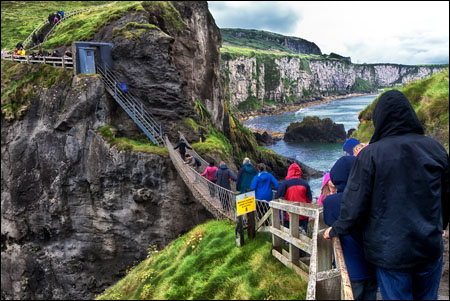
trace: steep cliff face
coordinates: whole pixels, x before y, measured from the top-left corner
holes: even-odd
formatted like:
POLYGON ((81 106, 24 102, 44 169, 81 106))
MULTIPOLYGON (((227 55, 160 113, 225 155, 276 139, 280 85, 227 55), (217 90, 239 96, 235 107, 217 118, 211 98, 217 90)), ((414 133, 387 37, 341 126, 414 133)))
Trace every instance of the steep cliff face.
POLYGON ((1 171, 2 207, 2 299, 90 299, 123 276, 127 267, 145 258, 150 245, 164 246, 180 234, 211 217, 194 199, 176 172, 168 157, 150 153, 122 151, 108 144, 97 130, 101 125, 122 123, 123 113, 121 108, 105 94, 101 80, 95 76, 73 78, 72 85, 55 85, 49 89, 44 89, 32 102, 24 120, 2 121, 2 167, 1 171))
POLYGON ((172 139, 177 139, 177 130, 181 129, 180 121, 184 118, 196 116, 195 102, 199 101, 209 112, 212 116, 211 120, 216 128, 222 129, 223 121, 223 99, 221 85, 219 78, 220 71, 219 50, 221 42, 220 33, 210 13, 206 2, 168 2, 146 1, 142 3, 143 9, 126 15, 104 27, 95 35, 94 40, 113 43, 112 55, 115 62, 114 69, 120 73, 133 91, 144 103, 149 111, 164 124, 164 129, 172 139))
POLYGON ((352 64, 344 60, 322 59, 315 58, 261 54, 250 56, 237 55, 224 52, 222 56, 222 66, 224 77, 230 92, 229 98, 232 105, 236 106, 253 96, 261 100, 263 99, 271 101, 288 103, 304 99, 333 95, 342 95, 354 92, 366 92, 382 87, 386 87, 401 84, 405 84, 411 81, 427 77, 434 73, 442 71, 447 66, 410 66, 386 64, 366 65, 352 64))

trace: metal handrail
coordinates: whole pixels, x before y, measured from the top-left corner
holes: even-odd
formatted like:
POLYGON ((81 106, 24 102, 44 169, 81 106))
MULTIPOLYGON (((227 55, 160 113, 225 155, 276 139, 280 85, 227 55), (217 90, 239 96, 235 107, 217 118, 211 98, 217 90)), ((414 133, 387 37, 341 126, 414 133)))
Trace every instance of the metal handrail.
POLYGON ((69 68, 73 68, 73 59, 70 57, 51 57, 47 56, 41 57, 37 57, 33 58, 29 55, 22 55, 6 54, 8 55, 4 55, 3 59, 5 60, 31 64, 32 63, 38 63, 56 65, 56 64, 69 68))
POLYGON ((144 132, 154 143, 160 145, 165 143, 161 135, 161 125, 159 124, 148 114, 140 101, 130 95, 125 95, 129 93, 124 93, 119 89, 117 87, 118 82, 116 77, 111 74, 110 70, 105 70, 98 65, 96 65, 98 73, 101 75, 106 87, 109 92, 114 98, 136 123, 144 132))

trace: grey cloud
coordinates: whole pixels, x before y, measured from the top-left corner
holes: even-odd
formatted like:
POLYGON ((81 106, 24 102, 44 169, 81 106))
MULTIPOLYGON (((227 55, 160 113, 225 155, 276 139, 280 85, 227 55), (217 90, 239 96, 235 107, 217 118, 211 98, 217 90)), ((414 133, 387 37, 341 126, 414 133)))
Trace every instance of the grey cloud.
POLYGON ((297 24, 301 19, 301 15, 285 6, 275 2, 263 2, 257 1, 246 4, 244 4, 238 8, 232 7, 223 2, 208 1, 209 9, 215 20, 217 25, 221 28, 239 28, 265 30, 280 33, 294 33, 297 24))

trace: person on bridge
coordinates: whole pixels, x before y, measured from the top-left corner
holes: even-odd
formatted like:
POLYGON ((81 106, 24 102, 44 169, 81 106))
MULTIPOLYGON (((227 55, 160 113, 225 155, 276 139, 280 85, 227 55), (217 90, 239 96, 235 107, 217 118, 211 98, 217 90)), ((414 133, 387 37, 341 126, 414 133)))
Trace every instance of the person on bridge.
POLYGON ((256 175, 257 174, 256 169, 252 166, 249 158, 245 158, 243 162, 243 167, 239 170, 237 178, 237 182, 236 186, 237 190, 243 193, 247 192, 247 190, 250 186, 253 179, 256 175))
MULTIPOLYGON (((350 279, 354 297, 354 300, 376 300, 377 288, 378 288, 374 266, 367 262, 364 257, 364 252, 362 242, 362 234, 358 226, 347 235, 341 236, 340 240, 345 261, 350 279)), ((324 222, 330 226, 339 218, 342 198, 353 163, 356 157, 352 156, 344 156, 338 159, 330 171, 330 179, 337 189, 337 193, 328 195, 323 201, 323 212, 324 222)))
POLYGON ((346 188, 343 194, 339 219, 324 232, 324 238, 341 237, 349 234, 356 226, 362 230, 365 259, 375 265, 377 278, 383 299, 411 300, 413 299, 436 300, 440 281, 443 261, 443 236, 448 225, 449 181, 449 157, 444 147, 432 138, 424 136, 424 130, 413 108, 405 95, 398 90, 391 90, 382 94, 373 112, 374 133, 368 146, 361 150, 354 162, 346 188))
MULTIPOLYGON (((214 175, 214 178, 218 179, 217 180, 217 185, 218 185, 228 190, 231 190, 231 186, 230 179, 234 181, 238 180, 231 170, 230 171, 225 163, 226 162, 221 161, 220 164, 219 168, 214 175)), ((229 194, 223 191, 218 191, 222 207, 225 210, 227 210, 233 206, 235 205, 231 203, 232 201, 230 198, 229 194)))
POLYGON ((359 144, 361 143, 356 139, 354 138, 350 138, 348 139, 347 139, 343 146, 343 150, 347 156, 352 156, 354 155, 353 148, 359 144))
POLYGON ((186 161, 185 163, 192 167, 196 172, 195 175, 195 179, 194 183, 196 184, 199 183, 199 178, 198 173, 199 175, 201 165, 201 161, 197 158, 188 154, 186 156, 186 161))
POLYGON ((179 148, 179 151, 181 156, 184 162, 185 158, 186 148, 187 148, 191 150, 193 149, 185 143, 184 139, 180 139, 179 143, 173 148, 175 149, 179 148))
POLYGON ((215 173, 216 173, 218 169, 215 165, 213 160, 209 164, 209 165, 201 175, 201 176, 205 176, 206 174, 208 181, 209 179, 208 185, 211 199, 213 199, 215 196, 215 188, 213 184, 211 183, 215 183, 217 182, 217 178, 214 177, 215 173))
MULTIPOLYGON (((282 198, 286 200, 294 202, 307 203, 312 203, 312 195, 311 190, 309 184, 305 180, 301 179, 302 172, 300 167, 297 163, 290 164, 286 178, 285 177, 286 181, 282 182, 275 196, 275 199, 282 198)), ((299 216, 299 224, 300 228, 304 230, 305 233, 307 233, 308 225, 308 217, 304 216, 299 216)), ((287 229, 289 226, 289 214, 285 213, 284 225, 287 229)))
POLYGON ((257 166, 258 170, 258 174, 254 177, 248 190, 255 190, 255 198, 259 200, 263 200, 269 203, 273 198, 272 185, 274 190, 279 188, 279 183, 272 174, 266 171, 266 167, 264 163, 259 163, 257 166))

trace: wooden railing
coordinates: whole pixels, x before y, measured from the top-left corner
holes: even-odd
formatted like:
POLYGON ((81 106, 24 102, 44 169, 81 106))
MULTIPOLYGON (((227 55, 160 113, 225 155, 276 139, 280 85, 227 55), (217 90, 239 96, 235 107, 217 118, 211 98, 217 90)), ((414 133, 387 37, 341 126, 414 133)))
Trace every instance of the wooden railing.
POLYGON ((48 56, 42 57, 33 57, 29 55, 16 55, 6 54, 8 55, 4 55, 3 59, 5 60, 14 61, 22 63, 33 64, 38 63, 51 65, 56 67, 73 68, 73 59, 70 57, 52 57, 48 56))
POLYGON ((327 227, 323 221, 323 207, 314 204, 296 203, 283 200, 273 200, 269 203, 272 211, 272 224, 270 231, 272 234, 272 254, 285 265, 295 271, 308 282, 307 296, 306 300, 335 300, 340 299, 353 300, 353 295, 349 278, 339 239, 335 238, 333 242, 323 239, 323 233, 327 227), (300 233, 299 228, 299 215, 305 216, 313 219, 313 224, 311 236, 300 233), (289 229, 282 226, 280 222, 280 217, 284 211, 289 213, 289 229), (300 250, 308 255, 300 257, 300 250), (288 252, 285 248, 284 240, 288 245, 288 252))

